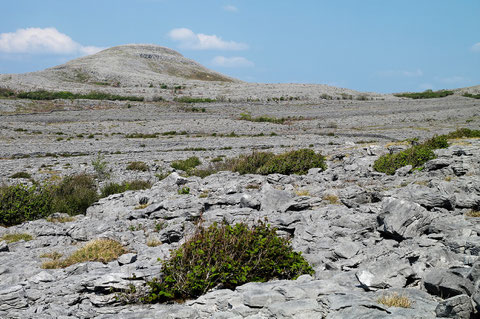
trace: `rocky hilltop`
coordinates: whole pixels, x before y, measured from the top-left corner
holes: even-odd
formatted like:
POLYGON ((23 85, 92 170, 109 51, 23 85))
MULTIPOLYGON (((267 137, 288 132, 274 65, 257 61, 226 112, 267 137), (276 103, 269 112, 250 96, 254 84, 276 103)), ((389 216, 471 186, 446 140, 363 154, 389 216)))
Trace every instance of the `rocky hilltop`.
POLYGON ((109 48, 93 55, 76 59, 61 65, 37 72, 21 74, 8 74, 0 75, 0 86, 23 91, 44 90, 82 92, 100 91, 116 94, 123 94, 143 96, 149 99, 161 97, 168 100, 184 96, 193 96, 220 100, 241 101, 251 101, 289 99, 297 101, 305 101, 322 100, 343 97, 347 99, 364 98, 388 98, 392 96, 370 93, 365 93, 325 85, 307 84, 274 84, 246 83, 211 70, 190 59, 185 58, 179 53, 171 49, 155 45, 147 45, 131 44, 109 48))

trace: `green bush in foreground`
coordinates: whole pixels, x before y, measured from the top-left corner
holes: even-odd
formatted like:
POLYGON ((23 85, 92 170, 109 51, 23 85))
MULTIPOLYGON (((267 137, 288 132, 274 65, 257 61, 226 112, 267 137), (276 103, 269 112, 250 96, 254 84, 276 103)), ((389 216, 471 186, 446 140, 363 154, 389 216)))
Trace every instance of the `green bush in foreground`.
POLYGON ((465 138, 480 137, 480 130, 473 130, 465 128, 462 128, 444 135, 436 136, 428 140, 421 144, 413 146, 406 150, 393 154, 387 154, 382 156, 375 161, 373 166, 374 170, 388 174, 393 175, 397 169, 408 165, 412 165, 412 168, 419 168, 428 161, 435 158, 434 149, 448 148, 448 139, 457 138, 465 138))
POLYGON ((406 93, 394 94, 395 96, 400 97, 405 97, 415 99, 421 99, 438 98, 442 98, 451 95, 455 94, 454 93, 453 91, 445 90, 434 91, 430 90, 427 90, 423 92, 411 93, 406 93))
POLYGON ((171 300, 180 300, 197 297, 205 293, 210 289, 220 285, 225 288, 232 289, 248 282, 265 282, 272 279, 294 279, 303 274, 313 274, 313 270, 301 254, 293 251, 288 240, 277 236, 275 228, 271 228, 263 222, 260 222, 252 228, 242 222, 233 226, 225 224, 214 224, 207 228, 200 226, 194 235, 176 250, 171 252, 171 258, 163 263, 162 270, 162 277, 148 282, 150 291, 144 299, 145 302, 163 302, 171 300))

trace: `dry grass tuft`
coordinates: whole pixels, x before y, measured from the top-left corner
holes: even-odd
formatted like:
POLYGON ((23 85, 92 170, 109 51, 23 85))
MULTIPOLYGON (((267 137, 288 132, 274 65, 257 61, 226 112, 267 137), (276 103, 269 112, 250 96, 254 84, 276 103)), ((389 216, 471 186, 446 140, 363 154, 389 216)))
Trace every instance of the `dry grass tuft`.
POLYGON ((393 294, 386 296, 385 295, 381 297, 376 301, 379 303, 385 305, 388 307, 395 307, 410 308, 412 304, 411 300, 407 297, 403 295, 398 295, 397 293, 393 293, 393 294))
POLYGON ((21 240, 28 241, 32 240, 33 238, 30 234, 22 233, 15 233, 13 234, 5 234, 4 236, 0 237, 0 241, 5 241, 8 243, 12 243, 17 242, 21 240))
MULTIPOLYGON (((47 261, 42 264, 42 268, 48 269, 64 268, 74 264, 89 261, 97 261, 107 263, 116 259, 127 251, 121 244, 114 240, 110 239, 98 239, 91 241, 68 257, 64 259, 54 258, 50 261, 47 261)), ((51 253, 55 255, 59 253, 51 253)))
POLYGON ((48 222, 57 223, 62 223, 71 222, 75 220, 75 218, 71 216, 63 216, 53 217, 51 216, 46 219, 48 222))
POLYGON ((308 190, 295 190, 296 195, 299 196, 311 196, 308 190))
POLYGON ((152 247, 156 247, 162 245, 162 242, 158 240, 153 239, 149 239, 151 240, 148 240, 146 244, 148 245, 146 246, 152 247))
POLYGON ((339 197, 333 194, 326 194, 328 195, 324 195, 322 199, 325 201, 329 202, 331 204, 335 205, 340 204, 339 197))
POLYGON ((466 216, 471 217, 476 217, 476 218, 480 217, 480 211, 474 210, 472 210, 468 212, 467 211, 466 216))

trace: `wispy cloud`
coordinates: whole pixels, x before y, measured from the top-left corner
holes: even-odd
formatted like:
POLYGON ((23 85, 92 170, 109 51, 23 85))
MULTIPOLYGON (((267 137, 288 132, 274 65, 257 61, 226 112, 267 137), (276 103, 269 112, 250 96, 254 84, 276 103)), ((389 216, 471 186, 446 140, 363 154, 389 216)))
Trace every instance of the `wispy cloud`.
POLYGON ((382 71, 378 72, 378 75, 382 77, 419 77, 423 76, 423 71, 419 69, 417 69, 413 71, 409 70, 392 70, 382 71))
POLYGON ((234 68, 249 67, 253 67, 254 63, 243 57, 231 57, 217 56, 211 61, 212 65, 220 67, 234 68))
POLYGON ((53 54, 75 54, 86 55, 95 53, 103 49, 92 46, 84 46, 74 41, 67 35, 60 32, 56 29, 52 27, 50 28, 33 28, 19 29, 14 32, 0 34, 0 52, 9 53, 25 53, 36 54, 40 53, 53 54))
POLYGON ((471 49, 476 52, 480 52, 480 42, 475 44, 474 44, 471 49))
POLYGON ((468 81, 469 80, 461 76, 451 76, 449 77, 435 77, 435 80, 442 83, 449 84, 456 84, 468 81))
POLYGON ((237 12, 238 10, 239 9, 235 6, 231 5, 227 5, 223 6, 223 9, 226 11, 233 12, 237 12))
POLYGON ((179 43, 180 47, 188 49, 197 50, 244 50, 248 48, 248 45, 232 41, 225 41, 220 37, 216 35, 208 35, 200 33, 196 34, 191 30, 187 28, 178 28, 170 31, 168 35, 172 40, 179 43))

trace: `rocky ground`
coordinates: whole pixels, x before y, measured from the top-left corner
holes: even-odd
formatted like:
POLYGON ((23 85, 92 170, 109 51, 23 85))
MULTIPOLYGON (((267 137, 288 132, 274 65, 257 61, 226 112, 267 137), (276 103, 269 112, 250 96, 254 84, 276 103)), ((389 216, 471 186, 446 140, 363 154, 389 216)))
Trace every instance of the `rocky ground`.
POLYGON ((422 139, 463 127, 479 128, 480 108, 476 100, 454 96, 434 100, 349 101, 339 100, 308 104, 286 102, 270 103, 216 103, 190 105, 175 103, 145 103, 74 101, 34 102, 23 100, 0 100, 1 116, 0 176, 5 184, 29 181, 9 178, 14 172, 25 171, 38 180, 48 181, 77 172, 94 173, 92 162, 101 154, 111 170, 110 181, 145 179, 155 183, 151 189, 114 195, 101 200, 73 221, 63 223, 38 220, 7 228, 0 227, 0 237, 9 233, 29 233, 34 240, 8 244, 0 241, 0 318, 309 318, 473 318, 478 315, 480 300, 479 220, 467 214, 480 208, 480 139, 451 140, 449 149, 436 151, 438 158, 427 163, 424 170, 410 173, 406 167, 390 177, 373 171, 372 164, 379 155, 409 147, 405 139, 417 137, 422 139), (300 251, 315 268, 315 276, 302 276, 297 280, 246 284, 233 291, 222 289, 214 290, 199 298, 179 304, 123 305, 116 300, 114 292, 133 284, 141 288, 147 279, 158 275, 161 267, 158 258, 164 259, 190 235, 200 217, 206 225, 215 221, 252 222, 266 217, 285 236, 290 236, 295 250, 300 251), (170 170, 171 161, 197 155, 206 167, 213 158, 231 157, 257 149, 266 149, 278 153, 308 147, 327 155, 328 170, 313 169, 305 176, 249 175, 221 172, 203 179, 196 177, 183 178, 175 172, 161 182, 158 176, 170 170), (64 269, 46 270, 41 268, 44 254, 55 252, 68 254, 89 240, 106 237, 121 241, 131 252, 107 264, 92 262, 77 264, 64 269), (239 120, 240 114, 247 112, 253 116, 298 117, 284 124, 262 123, 239 120), (394 293, 412 300, 411 308, 387 307, 377 301, 394 293), (133 160, 147 162, 148 172, 127 171, 125 166, 133 160), (155 138, 127 138, 131 133, 158 134, 155 138), (179 195, 177 189, 189 186, 191 194, 179 195), (150 242, 162 243, 158 246, 146 245, 150 242), (174 130, 176 135, 161 135, 174 130))

